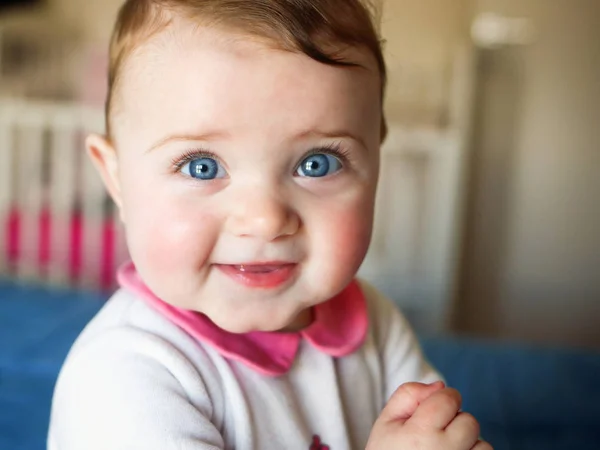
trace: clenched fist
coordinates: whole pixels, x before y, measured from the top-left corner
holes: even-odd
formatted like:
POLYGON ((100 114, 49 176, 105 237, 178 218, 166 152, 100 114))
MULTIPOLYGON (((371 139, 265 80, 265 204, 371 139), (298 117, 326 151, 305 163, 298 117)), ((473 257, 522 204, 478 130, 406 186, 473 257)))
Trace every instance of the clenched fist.
POLYGON ((460 411, 462 399, 459 393, 455 389, 447 388, 442 381, 428 385, 417 383, 405 383, 392 396, 373 427, 366 450, 493 450, 489 444, 479 440, 479 424, 472 415, 460 411))

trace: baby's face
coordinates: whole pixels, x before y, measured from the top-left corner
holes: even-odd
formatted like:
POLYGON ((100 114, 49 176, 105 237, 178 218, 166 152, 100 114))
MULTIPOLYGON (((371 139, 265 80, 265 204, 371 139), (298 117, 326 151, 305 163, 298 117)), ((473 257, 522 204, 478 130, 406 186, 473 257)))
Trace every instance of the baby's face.
POLYGON ((258 41, 215 30, 194 30, 179 24, 154 39, 128 61, 113 126, 117 152, 105 151, 107 168, 114 167, 113 194, 121 209, 131 256, 142 278, 157 295, 170 304, 204 313, 221 328, 234 332, 267 331, 303 327, 310 319, 309 308, 336 295, 351 281, 363 260, 370 240, 378 170, 381 118, 378 75, 368 55, 356 54, 373 70, 337 68, 321 64, 304 55, 275 50, 258 41))

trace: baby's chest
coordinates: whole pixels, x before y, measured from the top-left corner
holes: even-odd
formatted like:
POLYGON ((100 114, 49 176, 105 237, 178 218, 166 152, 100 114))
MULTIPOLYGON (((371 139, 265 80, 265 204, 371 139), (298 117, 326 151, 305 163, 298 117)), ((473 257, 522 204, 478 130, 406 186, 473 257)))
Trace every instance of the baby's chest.
POLYGON ((239 450, 252 449, 331 450, 364 449, 372 425, 381 410, 383 389, 379 368, 361 352, 343 358, 337 359, 310 349, 302 349, 292 370, 284 376, 272 378, 260 376, 240 367, 236 368, 238 372, 234 382, 225 390, 225 408, 223 432, 228 448, 239 450))

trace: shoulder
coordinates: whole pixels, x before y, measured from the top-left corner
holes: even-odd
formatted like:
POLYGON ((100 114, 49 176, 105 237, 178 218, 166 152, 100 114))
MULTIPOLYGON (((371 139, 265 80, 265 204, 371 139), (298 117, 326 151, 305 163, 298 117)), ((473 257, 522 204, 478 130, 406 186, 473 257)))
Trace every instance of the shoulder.
POLYGON ((370 314, 370 329, 383 365, 387 399, 399 385, 409 381, 430 382, 442 379, 441 375, 430 365, 422 351, 417 338, 411 326, 395 304, 388 298, 367 282, 360 281, 370 314))
POLYGON ((411 333, 411 327, 397 305, 383 293, 366 280, 362 279, 357 280, 362 290, 367 307, 367 311, 369 316, 370 329, 374 336, 376 341, 381 344, 389 340, 392 334, 398 334, 411 333))
MULTIPOLYGON (((87 439, 99 439, 108 442, 104 436, 110 435, 111 448, 131 448, 121 444, 136 439, 166 439, 164 431, 171 433, 184 432, 189 421, 188 414, 198 423, 219 423, 222 419, 222 389, 217 371, 209 355, 200 345, 126 292, 120 290, 108 303, 77 339, 62 368, 56 384, 52 404, 50 438, 62 443, 61 448, 94 448, 87 439), (137 432, 144 428, 146 438, 137 432), (120 445, 115 444, 118 439, 124 440, 120 445)), ((166 445, 160 448, 173 448, 166 445)))
POLYGON ((111 390, 120 388, 128 383, 152 379, 173 382, 185 393, 198 391, 191 387, 206 384, 207 392, 218 388, 219 382, 218 372, 213 361, 213 357, 207 349, 182 330, 127 291, 119 290, 107 303, 104 307, 82 332, 73 345, 62 367, 57 384, 55 396, 59 396, 63 390, 67 392, 76 385, 80 389, 111 390))
POLYGON ((98 351, 102 348, 106 350, 145 352, 149 355, 155 353, 159 355, 162 349, 169 349, 170 353, 187 357, 197 353, 201 345, 188 334, 131 292, 121 288, 108 300, 106 304, 90 322, 81 333, 73 345, 69 357, 70 358, 93 347, 98 351))
POLYGON ((359 277, 356 281, 357 281, 364 295, 370 313, 382 313, 389 312, 393 310, 398 311, 398 309, 394 303, 383 293, 379 290, 371 283, 359 277))

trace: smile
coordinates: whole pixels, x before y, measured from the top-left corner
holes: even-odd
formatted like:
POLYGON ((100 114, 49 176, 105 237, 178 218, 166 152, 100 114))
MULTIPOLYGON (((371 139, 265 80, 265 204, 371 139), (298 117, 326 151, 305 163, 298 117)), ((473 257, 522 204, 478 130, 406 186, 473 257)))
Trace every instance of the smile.
POLYGON ((233 265, 223 264, 216 264, 215 267, 238 283, 247 287, 267 289, 272 289, 280 286, 291 280, 296 271, 297 264, 293 263, 270 262, 268 263, 254 263, 233 265))

